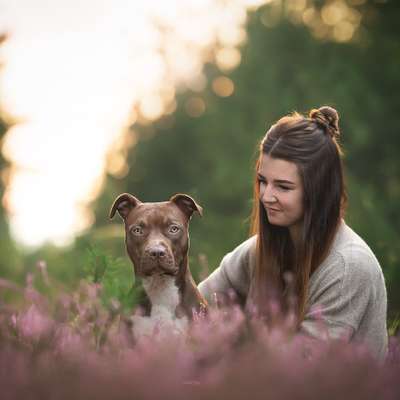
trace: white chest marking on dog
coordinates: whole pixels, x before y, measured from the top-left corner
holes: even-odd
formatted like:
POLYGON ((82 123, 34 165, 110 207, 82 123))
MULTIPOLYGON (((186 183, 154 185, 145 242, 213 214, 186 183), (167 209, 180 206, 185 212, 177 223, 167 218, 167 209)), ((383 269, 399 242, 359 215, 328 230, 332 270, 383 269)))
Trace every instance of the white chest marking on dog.
POLYGON ((187 317, 180 318, 176 318, 175 311, 180 302, 180 294, 175 284, 175 278, 167 275, 154 275, 142 280, 143 286, 151 302, 151 317, 133 316, 134 330, 134 334, 136 337, 152 335, 156 333, 184 333, 187 327, 188 323, 187 317))
POLYGON ((143 279, 143 286, 151 302, 152 306, 152 316, 154 308, 163 307, 167 313, 167 311, 174 315, 175 313, 175 309, 178 305, 180 301, 178 289, 175 283, 175 278, 171 276, 165 275, 151 276, 143 279))

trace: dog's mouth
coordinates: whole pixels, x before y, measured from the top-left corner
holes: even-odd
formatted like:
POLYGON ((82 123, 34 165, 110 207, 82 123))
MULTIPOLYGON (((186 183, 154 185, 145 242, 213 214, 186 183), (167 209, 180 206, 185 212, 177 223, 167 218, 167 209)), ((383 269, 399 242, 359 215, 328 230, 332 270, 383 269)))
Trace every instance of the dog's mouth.
POLYGON ((163 256, 152 256, 150 250, 143 252, 139 258, 138 263, 139 269, 142 275, 146 277, 155 276, 175 276, 178 274, 179 268, 177 264, 177 261, 171 251, 162 249, 164 251, 163 256))
POLYGON ((154 276, 159 276, 163 277, 165 276, 169 276, 173 277, 177 275, 179 271, 179 268, 172 266, 164 266, 160 264, 156 265, 150 266, 142 266, 141 270, 143 275, 147 277, 154 276))
POLYGON ((176 276, 177 274, 177 270, 176 272, 158 271, 149 271, 144 274, 147 276, 176 276))
POLYGON ((175 277, 177 274, 177 272, 162 272, 158 274, 159 276, 164 277, 175 277))

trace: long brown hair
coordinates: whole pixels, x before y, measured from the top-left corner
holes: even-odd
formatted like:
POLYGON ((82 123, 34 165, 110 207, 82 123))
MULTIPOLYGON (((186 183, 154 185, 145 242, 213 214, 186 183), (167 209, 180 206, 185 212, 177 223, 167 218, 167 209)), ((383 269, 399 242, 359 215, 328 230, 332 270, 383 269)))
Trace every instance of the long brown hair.
POLYGON ((279 300, 281 308, 287 309, 290 297, 296 299, 295 308, 298 324, 304 317, 310 276, 318 267, 327 255, 344 212, 347 198, 344 185, 343 169, 341 157, 342 153, 338 140, 339 136, 338 114, 333 108, 325 106, 310 112, 308 117, 295 113, 282 118, 270 128, 260 143, 259 154, 255 169, 254 194, 251 234, 257 235, 256 265, 250 287, 248 302, 257 307, 260 312, 268 314, 268 301, 279 300), (287 227, 275 226, 269 223, 265 209, 260 201, 257 174, 263 154, 267 154, 271 157, 285 160, 296 164, 303 186, 303 206, 304 212, 301 233, 295 245, 292 241, 287 227), (291 280, 286 279, 290 275, 291 280))

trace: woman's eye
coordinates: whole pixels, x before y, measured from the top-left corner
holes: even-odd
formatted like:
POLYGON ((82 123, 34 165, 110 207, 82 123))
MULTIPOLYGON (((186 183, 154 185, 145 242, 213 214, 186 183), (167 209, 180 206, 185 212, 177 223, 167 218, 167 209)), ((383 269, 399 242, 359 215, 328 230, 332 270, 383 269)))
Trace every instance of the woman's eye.
POLYGON ((181 230, 180 229, 177 225, 173 225, 169 227, 169 232, 173 234, 177 233, 181 230))
POLYGON ((280 189, 284 191, 287 191, 291 189, 285 186, 279 186, 280 189))
POLYGON ((137 227, 132 228, 131 232, 135 235, 142 235, 143 233, 143 229, 139 226, 135 226, 137 227))

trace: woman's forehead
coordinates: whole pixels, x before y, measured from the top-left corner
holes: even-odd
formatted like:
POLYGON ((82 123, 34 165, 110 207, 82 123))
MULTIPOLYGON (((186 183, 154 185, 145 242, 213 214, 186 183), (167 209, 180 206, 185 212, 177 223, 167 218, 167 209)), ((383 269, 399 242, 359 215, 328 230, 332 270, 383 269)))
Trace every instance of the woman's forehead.
POLYGON ((297 165, 293 162, 278 158, 271 157, 267 154, 263 154, 260 160, 260 164, 257 172, 267 178, 275 180, 286 180, 291 181, 295 183, 300 182, 300 177, 297 165))

